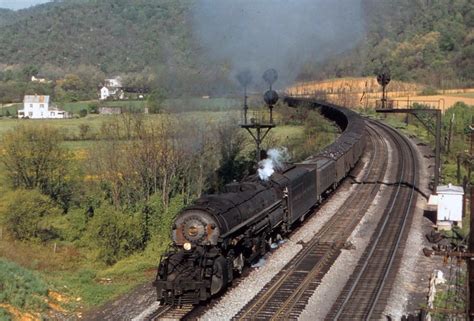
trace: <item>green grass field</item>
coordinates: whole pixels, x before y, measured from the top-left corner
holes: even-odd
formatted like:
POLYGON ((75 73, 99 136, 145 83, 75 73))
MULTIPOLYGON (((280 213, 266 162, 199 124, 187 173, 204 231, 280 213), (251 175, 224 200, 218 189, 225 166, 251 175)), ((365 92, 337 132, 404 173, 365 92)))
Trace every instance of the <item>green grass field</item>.
MULTIPOLYGON (((226 98, 210 98, 190 97, 188 98, 184 98, 166 99, 163 103, 163 107, 167 112, 211 111, 227 111, 241 108, 242 103, 240 99, 226 98)), ((74 102, 62 103, 55 103, 57 107, 73 114, 74 115, 79 115, 79 112, 84 109, 87 110, 90 104, 98 104, 99 106, 120 107, 126 110, 143 111, 146 105, 146 100, 101 101, 95 100, 89 101, 74 102)), ((9 104, 5 106, 0 106, 0 116, 4 116, 8 114, 11 116, 16 115, 18 110, 23 108, 23 104, 9 104)))

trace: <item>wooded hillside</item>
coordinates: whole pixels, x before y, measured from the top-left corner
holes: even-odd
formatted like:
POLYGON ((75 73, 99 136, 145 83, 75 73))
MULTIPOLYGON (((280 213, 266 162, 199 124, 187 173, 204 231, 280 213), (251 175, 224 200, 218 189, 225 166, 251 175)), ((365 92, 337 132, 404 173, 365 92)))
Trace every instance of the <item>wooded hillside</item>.
POLYGON ((444 87, 469 86, 474 84, 474 3, 469 0, 456 0, 452 1, 436 0, 396 0, 390 1, 368 0, 362 0, 366 23, 366 35, 364 41, 355 49, 332 58, 332 62, 311 66, 303 78, 311 78, 316 75, 321 79, 329 77, 350 75, 355 76, 373 75, 385 62, 390 68, 394 79, 409 81, 419 81, 435 87, 444 87))
POLYGON ((0 50, 0 62, 6 64, 24 64, 43 65, 48 63, 58 67, 65 67, 84 64, 97 66, 102 72, 114 72, 141 71, 144 67, 163 62, 175 64, 185 62, 189 57, 191 47, 190 42, 189 29, 186 24, 188 0, 165 0, 161 1, 139 0, 135 1, 123 0, 87 1, 66 1, 51 3, 16 12, 12 20, 12 11, 3 10, 0 14, 0 50))
MULTIPOLYGON (((190 94, 205 94, 228 91, 228 80, 231 61, 217 61, 203 57, 192 24, 192 10, 195 0, 58 0, 21 11, 0 10, 0 68, 0 80, 7 81, 13 78, 5 69, 12 69, 28 75, 33 71, 54 80, 62 78, 69 73, 91 75, 89 80, 79 75, 83 82, 95 83, 105 75, 130 74, 131 84, 173 88, 179 92, 190 94)), ((366 33, 359 45, 353 49, 332 57, 327 61, 308 61, 298 78, 312 80, 348 76, 372 76, 384 63, 392 69, 392 78, 407 81, 419 81, 433 86, 445 88, 474 85, 474 3, 469 0, 395 0, 389 1, 361 0, 366 33)))

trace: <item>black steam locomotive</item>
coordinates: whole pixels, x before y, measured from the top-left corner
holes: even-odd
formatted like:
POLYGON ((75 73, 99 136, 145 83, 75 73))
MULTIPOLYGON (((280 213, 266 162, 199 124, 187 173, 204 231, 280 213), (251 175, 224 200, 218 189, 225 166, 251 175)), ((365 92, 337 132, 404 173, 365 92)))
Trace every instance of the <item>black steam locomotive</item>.
MULTIPOLYGON (((227 185, 224 193, 220 194, 203 196, 181 212, 175 220, 172 233, 173 242, 172 249, 162 257, 154 285, 157 291, 158 300, 168 305, 197 304, 222 291, 245 266, 266 253, 273 240, 290 232, 297 221, 302 221, 307 213, 315 206, 319 204, 324 194, 334 189, 360 158, 365 146, 365 127, 363 119, 350 110, 325 103, 312 102, 312 106, 320 108, 324 116, 337 122, 344 131, 336 142, 326 148, 321 152, 279 173, 274 173, 268 181, 262 181, 256 176, 242 182, 227 185)), ((286 99, 290 105, 299 104, 300 100, 286 99)))

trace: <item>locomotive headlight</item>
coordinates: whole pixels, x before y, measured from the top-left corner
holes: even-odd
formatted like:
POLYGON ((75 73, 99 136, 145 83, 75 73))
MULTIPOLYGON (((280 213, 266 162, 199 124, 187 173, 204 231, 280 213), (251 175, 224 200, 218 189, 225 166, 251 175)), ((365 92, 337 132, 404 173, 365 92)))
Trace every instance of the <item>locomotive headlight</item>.
POLYGON ((191 243, 187 242, 183 245, 184 250, 188 250, 187 251, 191 250, 192 246, 191 243))

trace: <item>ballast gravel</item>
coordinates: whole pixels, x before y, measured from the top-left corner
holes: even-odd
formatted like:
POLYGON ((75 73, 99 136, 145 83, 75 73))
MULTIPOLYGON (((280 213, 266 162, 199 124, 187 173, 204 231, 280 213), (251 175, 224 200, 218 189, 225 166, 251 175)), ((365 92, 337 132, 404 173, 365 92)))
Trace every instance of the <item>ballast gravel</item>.
MULTIPOLYGON (((380 209, 385 208, 388 202, 386 195, 390 194, 392 188, 382 185, 377 195, 366 213, 352 233, 348 240, 355 248, 350 250, 343 249, 335 262, 323 278, 321 283, 317 288, 309 300, 305 309, 300 315, 299 320, 311 321, 324 320, 329 311, 341 292, 354 270, 357 263, 364 252, 377 225, 383 213, 380 209)), ((397 170, 389 167, 397 163, 392 161, 392 151, 388 144, 388 163, 390 164, 384 177, 384 181, 389 181, 394 179, 393 174, 397 170)))

